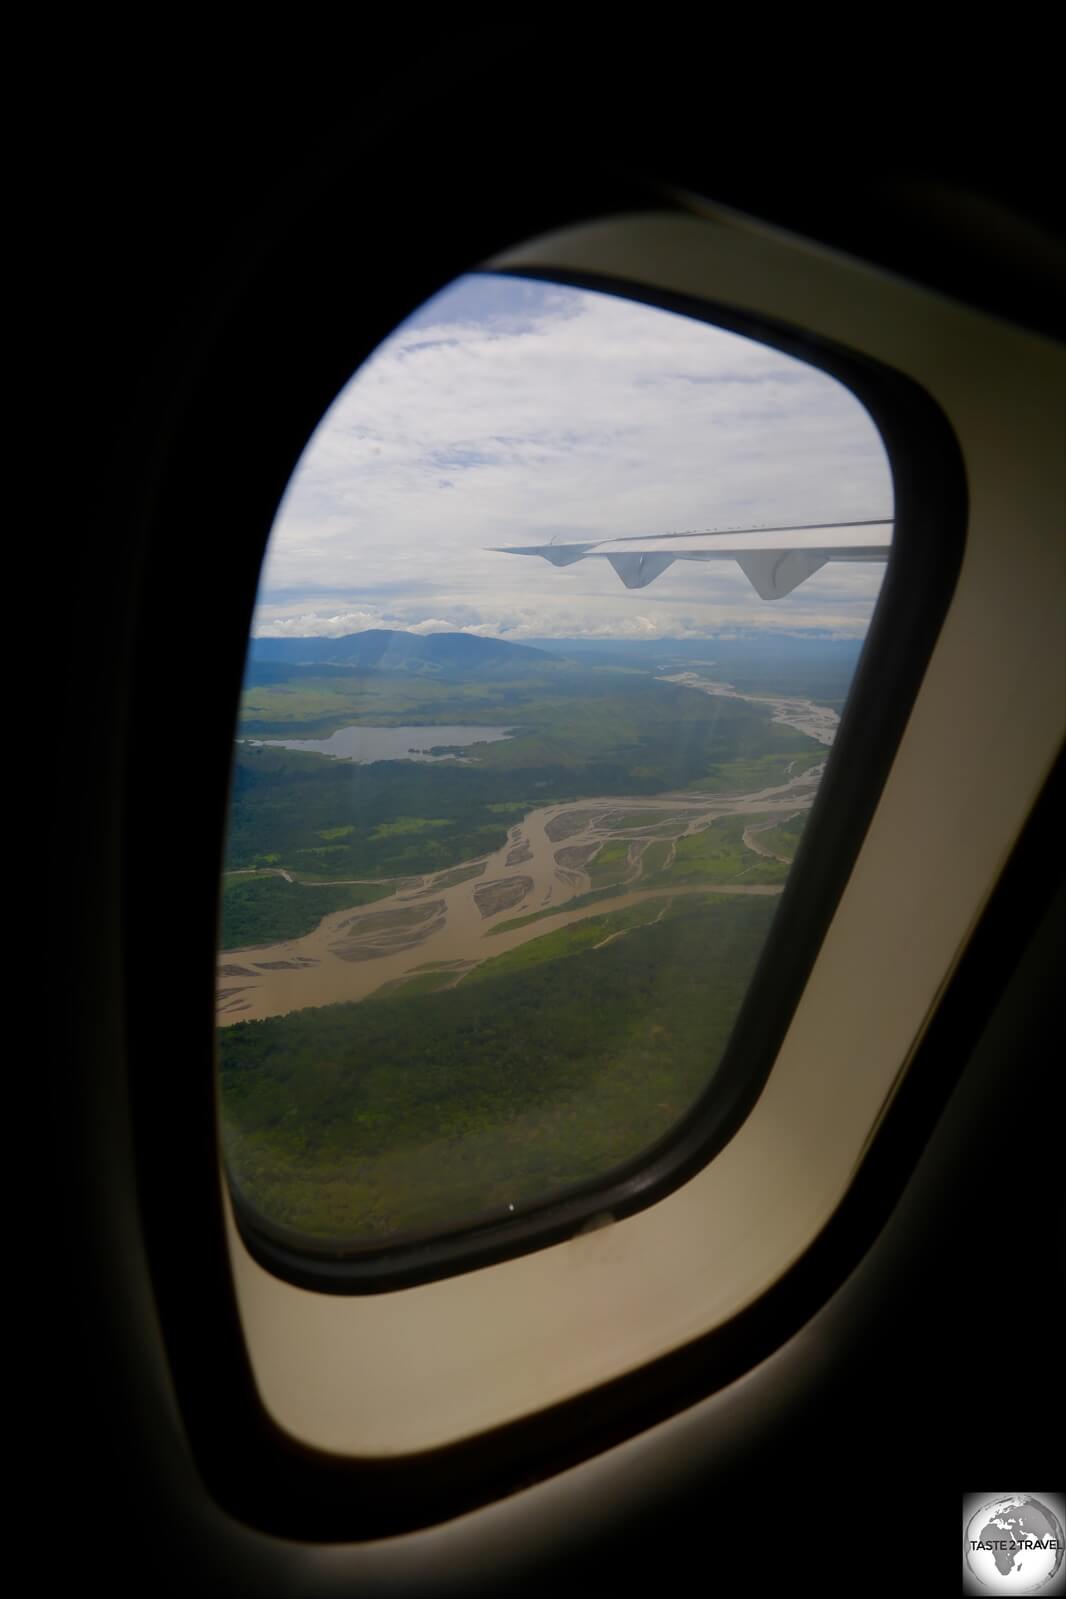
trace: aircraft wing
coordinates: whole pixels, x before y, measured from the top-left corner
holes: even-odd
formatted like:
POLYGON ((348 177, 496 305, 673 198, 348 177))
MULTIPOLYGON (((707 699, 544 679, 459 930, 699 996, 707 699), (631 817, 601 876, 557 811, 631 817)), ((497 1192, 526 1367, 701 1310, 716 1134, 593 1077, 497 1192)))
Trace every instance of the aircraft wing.
POLYGON ((502 548, 502 553, 542 557, 560 568, 589 558, 606 559, 627 589, 644 589, 676 561, 734 560, 762 599, 775 600, 788 594, 830 561, 886 561, 890 547, 893 523, 888 519, 845 523, 811 524, 789 527, 727 529, 698 533, 669 533, 617 539, 502 548))

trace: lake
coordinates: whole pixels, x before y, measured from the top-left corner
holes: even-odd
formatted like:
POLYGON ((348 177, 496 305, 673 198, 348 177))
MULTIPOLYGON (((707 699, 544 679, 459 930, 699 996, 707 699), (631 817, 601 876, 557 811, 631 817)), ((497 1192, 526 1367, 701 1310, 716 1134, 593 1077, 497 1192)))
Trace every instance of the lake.
POLYGON ((245 743, 322 754, 339 759, 365 764, 381 761, 407 759, 426 762, 459 757, 430 754, 431 750, 447 746, 467 749, 480 743, 494 742, 511 737, 513 729, 488 726, 415 726, 377 727, 358 725, 340 729, 328 737, 319 739, 247 739, 245 743))

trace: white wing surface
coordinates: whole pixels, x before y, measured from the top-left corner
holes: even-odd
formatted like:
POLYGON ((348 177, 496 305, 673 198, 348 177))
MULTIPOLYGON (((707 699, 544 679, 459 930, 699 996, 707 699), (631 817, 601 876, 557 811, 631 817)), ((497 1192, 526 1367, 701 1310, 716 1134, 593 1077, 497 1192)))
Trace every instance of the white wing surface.
POLYGON ((789 527, 721 529, 709 532, 680 532, 607 540, 503 548, 501 553, 542 557, 559 568, 590 558, 605 558, 628 589, 644 589, 676 561, 734 560, 763 600, 774 600, 789 594, 829 561, 887 561, 894 523, 889 519, 844 523, 808 524, 789 527))

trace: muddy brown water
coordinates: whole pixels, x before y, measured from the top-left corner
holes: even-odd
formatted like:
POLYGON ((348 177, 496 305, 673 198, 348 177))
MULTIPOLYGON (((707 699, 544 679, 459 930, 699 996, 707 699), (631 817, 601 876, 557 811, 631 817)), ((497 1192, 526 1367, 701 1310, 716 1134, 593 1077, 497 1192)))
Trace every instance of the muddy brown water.
MULTIPOLYGON (((364 909, 348 909, 327 915, 312 932, 298 939, 220 953, 219 979, 241 977, 239 987, 220 980, 216 1015, 220 1025, 286 1014, 304 1008, 361 999, 431 964, 465 969, 588 916, 625 909, 649 898, 697 893, 778 895, 781 886, 733 883, 692 887, 641 887, 644 849, 633 846, 666 836, 676 839, 702 830, 719 817, 747 814, 782 820, 812 805, 822 770, 818 766, 781 784, 743 795, 711 795, 688 792, 632 797, 614 795, 538 807, 509 829, 506 843, 492 855, 466 864, 471 874, 454 883, 463 866, 399 883, 393 894, 364 909), (630 841, 626 875, 614 896, 595 905, 573 908, 570 903, 593 887, 586 867, 600 846, 614 838, 630 841), (492 931, 502 922, 545 909, 558 912, 500 934, 492 931)), ((835 712, 803 701, 740 695, 730 687, 687 673, 672 679, 696 690, 773 704, 774 718, 830 745, 838 720, 835 712)))

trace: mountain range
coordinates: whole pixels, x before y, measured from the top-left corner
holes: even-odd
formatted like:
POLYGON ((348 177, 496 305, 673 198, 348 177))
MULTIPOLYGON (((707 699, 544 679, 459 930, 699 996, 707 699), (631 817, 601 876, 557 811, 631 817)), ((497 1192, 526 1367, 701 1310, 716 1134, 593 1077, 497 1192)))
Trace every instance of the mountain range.
POLYGON ((300 675, 321 667, 364 674, 368 672, 449 677, 520 672, 553 665, 552 658, 542 649, 464 633, 415 634, 397 630, 376 629, 337 637, 256 637, 251 642, 246 679, 260 683, 294 671, 300 675))

